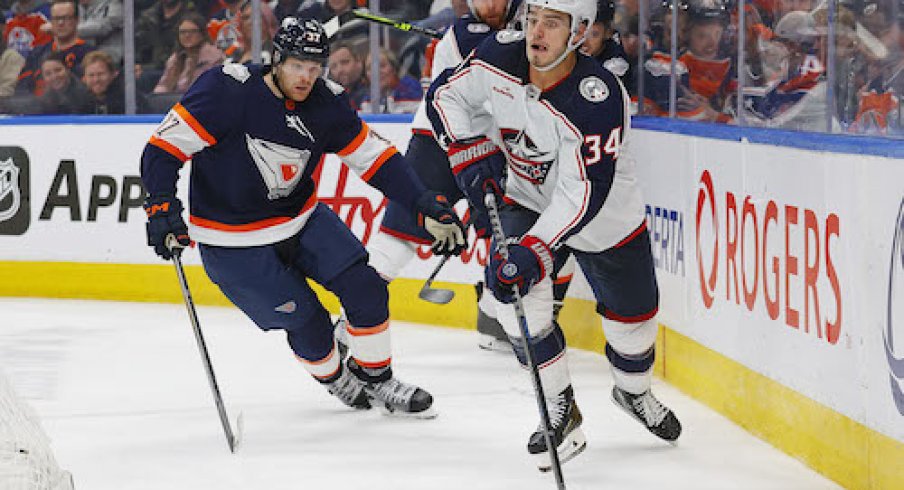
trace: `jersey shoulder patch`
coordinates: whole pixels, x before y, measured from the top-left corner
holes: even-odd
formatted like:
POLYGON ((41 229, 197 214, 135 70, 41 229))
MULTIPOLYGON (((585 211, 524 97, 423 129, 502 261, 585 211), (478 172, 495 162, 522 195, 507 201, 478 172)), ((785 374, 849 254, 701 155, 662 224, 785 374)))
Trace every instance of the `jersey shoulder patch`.
POLYGON ((525 37, 523 31, 505 29, 500 31, 496 34, 496 39, 498 43, 503 44, 509 44, 523 40, 525 37))
POLYGON ((249 79, 251 75, 250 71, 246 65, 235 63, 227 63, 223 65, 222 70, 224 74, 228 75, 241 83, 245 83, 249 79))
POLYGON ((578 86, 580 94, 587 100, 593 103, 599 103, 604 101, 608 98, 610 93, 607 84, 600 78, 594 75, 586 76, 580 81, 578 86))
POLYGON ((340 84, 329 79, 323 78, 326 86, 333 94, 338 96, 344 92, 344 88, 340 84))

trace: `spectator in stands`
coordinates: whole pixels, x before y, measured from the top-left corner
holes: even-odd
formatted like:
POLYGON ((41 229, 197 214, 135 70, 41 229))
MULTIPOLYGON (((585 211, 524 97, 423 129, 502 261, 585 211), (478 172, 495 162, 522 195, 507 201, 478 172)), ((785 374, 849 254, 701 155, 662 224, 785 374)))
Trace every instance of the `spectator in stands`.
POLYGON ((724 32, 729 21, 729 13, 720 1, 698 2, 690 3, 687 10, 688 16, 684 38, 686 42, 685 51, 679 59, 688 72, 688 85, 679 87, 678 102, 678 111, 683 118, 701 121, 722 122, 729 122, 730 117, 722 112, 723 107, 736 72, 729 56, 721 51, 724 32))
MULTIPOLYGON (((423 97, 423 92, 420 82, 416 79, 408 75, 400 76, 398 59, 392 53, 385 49, 381 49, 379 70, 381 99, 375 111, 370 102, 370 93, 365 94, 361 104, 361 110, 367 112, 392 113, 412 113, 416 111, 423 97)), ((364 66, 371 66, 370 57, 368 56, 364 66)))
POLYGON ((354 0, 326 0, 322 2, 314 2, 303 4, 298 12, 297 18, 313 18, 321 22, 325 22, 331 19, 335 16, 340 15, 353 9, 356 6, 354 0))
POLYGON ((173 41, 178 35, 178 25, 183 14, 195 11, 194 3, 190 0, 159 0, 156 4, 141 13, 136 24, 135 33, 135 58, 138 65, 138 86, 140 91, 147 92, 151 91, 161 76, 166 62, 173 51, 173 41))
POLYGON ((7 97, 13 94, 15 89, 19 74, 25 63, 25 58, 14 49, 7 46, 5 38, 0 38, 0 98, 7 97))
POLYGON ((77 31, 78 36, 92 43, 96 49, 102 50, 108 53, 113 57, 114 63, 118 65, 122 59, 123 39, 123 7, 122 0, 78 0, 81 6, 77 31))
POLYGON ((178 37, 175 50, 167 60, 164 72, 154 89, 153 93, 184 93, 203 72, 214 66, 222 64, 224 57, 223 53, 209 42, 205 28, 206 21, 199 13, 191 12, 183 16, 178 26, 178 37))
POLYGON ((12 4, 3 33, 7 46, 15 50, 25 58, 36 47, 51 42, 52 38, 48 29, 42 27, 49 22, 50 14, 50 3, 46 0, 18 0, 12 4))
MULTIPOLYGON (((235 62, 240 63, 247 63, 253 61, 253 53, 252 49, 253 41, 252 37, 253 27, 252 5, 250 0, 245 0, 242 5, 240 12, 239 23, 239 38, 241 41, 241 48, 234 52, 230 59, 235 62)), ((265 64, 269 64, 271 59, 272 45, 272 40, 278 27, 274 14, 268 10, 262 9, 261 30, 262 49, 261 54, 261 62, 265 64)))
POLYGON ((627 60, 627 56, 621 44, 619 33, 614 29, 612 24, 615 12, 615 5, 613 0, 598 0, 597 5, 597 14, 594 22, 590 27, 585 41, 581 48, 581 52, 597 59, 607 69, 618 77, 627 88, 634 77, 630 71, 631 65, 627 60))
MULTIPOLYGON (((224 0, 228 6, 213 16, 207 25, 208 34, 215 44, 224 54, 229 59, 238 62, 243 62, 251 59, 252 29, 251 24, 252 18, 251 14, 253 7, 250 0, 224 0), (248 21, 248 26, 243 26, 243 21, 248 21)), ((270 43, 279 25, 271 8, 265 3, 261 3, 261 30, 262 40, 264 44, 270 43)))
POLYGON ((61 52, 53 52, 42 61, 40 70, 46 86, 46 91, 38 100, 41 114, 83 114, 90 113, 92 109, 91 95, 88 90, 75 76, 66 63, 66 56, 61 52))
POLYGON ((802 11, 791 11, 780 19, 774 28, 775 41, 781 46, 785 56, 780 64, 783 68, 780 78, 781 82, 760 92, 747 95, 744 100, 745 122, 750 125, 810 131, 838 130, 840 126, 833 113, 830 119, 827 109, 827 82, 825 78, 824 62, 817 54, 818 34, 812 14, 802 11))
POLYGON ((77 76, 81 76, 81 62, 83 58, 92 48, 82 39, 77 36, 78 4, 76 0, 54 0, 51 6, 51 24, 52 42, 35 48, 26 59, 26 63, 20 75, 17 87, 17 93, 32 93, 37 96, 43 95, 44 86, 44 78, 41 73, 42 61, 52 53, 59 53, 67 68, 77 76))
POLYGON ((112 57, 108 52, 97 50, 88 53, 83 60, 83 81, 91 95, 92 109, 88 113, 95 114, 125 114, 125 105, 123 83, 112 57))
POLYGON ((277 0, 276 6, 273 10, 275 17, 280 24, 284 18, 288 16, 294 16, 302 4, 302 0, 277 0))
POLYGON ((353 109, 358 110, 368 91, 367 81, 364 75, 364 65, 362 60, 350 43, 342 42, 333 44, 328 61, 328 77, 344 87, 349 97, 353 109))

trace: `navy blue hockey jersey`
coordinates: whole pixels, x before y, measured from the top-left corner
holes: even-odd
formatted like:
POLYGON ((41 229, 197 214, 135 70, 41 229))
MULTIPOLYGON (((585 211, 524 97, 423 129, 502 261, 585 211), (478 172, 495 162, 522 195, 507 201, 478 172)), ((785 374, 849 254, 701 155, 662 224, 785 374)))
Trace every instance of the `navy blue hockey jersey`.
POLYGON ((208 70, 194 84, 153 133, 142 157, 142 177, 149 194, 174 194, 179 167, 191 158, 189 234, 197 242, 222 246, 252 246, 278 242, 295 234, 303 227, 316 203, 316 189, 312 175, 327 153, 334 153, 365 180, 386 192, 386 181, 394 180, 406 188, 390 196, 410 207, 423 190, 422 184, 413 175, 395 148, 372 132, 350 107, 341 86, 319 78, 305 102, 297 103, 276 97, 263 80, 268 67, 229 64, 208 70))

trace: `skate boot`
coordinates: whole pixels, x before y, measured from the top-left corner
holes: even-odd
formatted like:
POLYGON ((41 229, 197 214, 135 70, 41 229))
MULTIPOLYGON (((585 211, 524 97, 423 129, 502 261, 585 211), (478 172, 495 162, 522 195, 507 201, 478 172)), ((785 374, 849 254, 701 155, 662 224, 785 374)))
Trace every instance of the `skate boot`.
MULTIPOLYGON (((481 349, 505 353, 512 353, 512 346, 507 334, 498 320, 489 316, 478 307, 477 325, 478 339, 478 345, 481 349)), ((477 290, 477 297, 480 298, 484 288, 483 282, 479 282, 474 286, 477 290)))
POLYGON ((432 408, 433 398, 428 392, 416 386, 402 382, 393 376, 391 368, 384 368, 377 370, 362 367, 357 364, 353 358, 347 360, 349 370, 364 384, 364 391, 372 404, 381 408, 385 415, 427 419, 436 417, 436 411, 432 408))
POLYGON ((615 386, 612 391, 612 399, 614 403, 634 418, 646 426, 648 430, 665 441, 672 443, 680 436, 682 428, 680 423, 672 411, 661 403, 652 393, 649 389, 641 395, 635 395, 615 386))
MULTIPOLYGON (((581 453, 586 447, 586 439, 580 426, 583 419, 580 411, 574 400, 572 387, 570 386, 557 396, 554 401, 547 400, 552 432, 552 442, 556 444, 559 460, 563 464, 581 453)), ((530 436, 528 444, 528 451, 536 460, 539 470, 545 472, 552 468, 541 423, 537 430, 530 436)))
POLYGON ((365 385, 345 367, 340 364, 340 372, 336 378, 330 381, 323 382, 329 393, 335 396, 346 405, 359 410, 366 410, 372 408, 365 390, 365 385))

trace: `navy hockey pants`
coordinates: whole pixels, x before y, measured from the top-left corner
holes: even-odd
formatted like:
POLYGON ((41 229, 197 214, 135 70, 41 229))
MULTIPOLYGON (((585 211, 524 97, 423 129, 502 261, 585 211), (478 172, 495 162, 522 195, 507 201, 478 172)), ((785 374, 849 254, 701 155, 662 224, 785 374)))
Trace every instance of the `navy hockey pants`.
MULTIPOLYGON (((639 322, 653 317, 658 309, 659 295, 651 249, 649 233, 643 224, 638 230, 619 244, 604 251, 593 253, 571 249, 565 246, 556 251, 554 271, 560 269, 567 259, 569 254, 573 254, 592 289, 597 303, 597 310, 603 317, 627 323, 639 322)), ((518 205, 503 204, 500 209, 500 216, 507 237, 518 237, 528 231, 538 218, 537 213, 518 205)), ((487 284, 495 283, 495 272, 486 271, 487 284)))
POLYGON ((220 287, 224 294, 263 330, 281 329, 287 331, 289 345, 300 358, 312 360, 321 359, 328 355, 333 347, 333 330, 329 315, 305 279, 311 279, 338 296, 351 323, 363 327, 379 325, 388 320, 388 295, 385 282, 367 263, 367 253, 363 246, 336 214, 325 205, 318 204, 305 226, 297 235, 277 244, 240 248, 200 245, 202 261, 209 278, 220 287))

